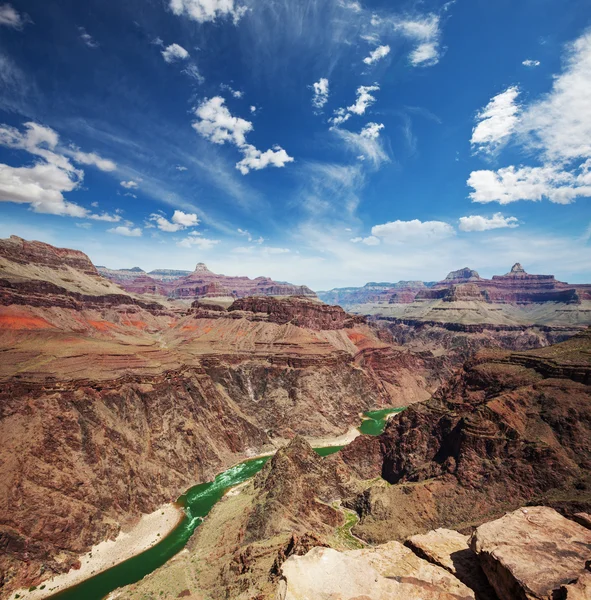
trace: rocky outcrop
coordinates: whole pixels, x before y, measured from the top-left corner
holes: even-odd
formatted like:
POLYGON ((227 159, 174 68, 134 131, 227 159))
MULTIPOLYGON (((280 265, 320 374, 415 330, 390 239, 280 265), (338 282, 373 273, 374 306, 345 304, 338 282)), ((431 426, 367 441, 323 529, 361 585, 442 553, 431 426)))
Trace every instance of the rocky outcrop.
POLYGON ((118 270, 113 270, 102 267, 98 268, 101 274, 119 285, 127 291, 136 294, 157 294, 176 299, 192 299, 204 297, 219 297, 240 298, 248 296, 295 296, 316 297, 315 293, 306 286, 298 286, 283 282, 278 282, 266 277, 259 277, 253 280, 246 277, 235 277, 216 274, 209 270, 204 263, 198 263, 194 271, 190 272, 169 270, 158 270, 147 273, 138 268, 118 270))
MULTIPOLYGON (((381 474, 393 486, 369 488, 351 504, 363 518, 355 530, 362 538, 376 542, 397 539, 436 527, 461 528, 527 503, 536 502, 553 506, 570 515, 591 507, 591 388, 589 384, 591 335, 590 330, 553 347, 514 355, 506 353, 481 354, 471 361, 426 403, 413 406, 391 420, 380 438, 381 474), (529 357, 525 367, 523 356, 529 357), (554 368, 548 371, 549 360, 554 368)), ((360 462, 355 448, 363 443, 359 438, 350 445, 342 459, 357 469, 360 462)))
POLYGON ((421 559, 396 541, 372 549, 341 552, 328 548, 315 547, 304 556, 291 556, 282 567, 282 578, 276 595, 277 600, 299 600, 303 598, 313 598, 319 600, 357 600, 386 600, 396 598, 408 600, 469 600, 475 598, 474 593, 457 579, 444 570, 421 559))
POLYGON ((254 314, 254 318, 264 319, 269 322, 281 324, 289 323, 314 330, 335 330, 352 327, 356 324, 361 324, 366 321, 361 317, 353 317, 345 312, 341 307, 325 305, 302 298, 291 298, 284 300, 266 297, 250 297, 242 299, 238 299, 228 308, 228 312, 241 311, 254 314))
POLYGON ((587 567, 591 559, 591 532, 547 507, 529 507, 517 510, 497 520, 484 524, 477 528, 472 537, 471 544, 488 579, 501 600, 517 599, 530 600, 554 600, 558 598, 587 597, 586 592, 591 591, 588 585, 590 572, 587 567))
POLYGON ((469 547, 470 536, 463 535, 456 531, 445 529, 437 529, 424 534, 420 534, 413 536, 406 540, 405 545, 411 549, 416 555, 428 561, 445 569, 455 576, 475 593, 476 600, 498 600, 495 592, 480 565, 477 554, 469 547))

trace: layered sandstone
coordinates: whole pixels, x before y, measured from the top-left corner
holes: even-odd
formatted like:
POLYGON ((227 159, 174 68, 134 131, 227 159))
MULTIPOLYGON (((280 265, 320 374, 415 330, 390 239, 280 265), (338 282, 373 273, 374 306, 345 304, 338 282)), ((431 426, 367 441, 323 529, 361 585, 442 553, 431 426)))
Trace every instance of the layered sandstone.
POLYGON ((283 282, 277 282, 267 277, 258 277, 253 280, 247 277, 235 277, 216 274, 209 270, 204 263, 198 263, 193 272, 166 270, 158 270, 147 273, 137 267, 133 269, 112 270, 105 267, 99 267, 99 272, 105 277, 116 283, 129 292, 139 294, 157 294, 176 299, 193 299, 207 297, 219 297, 240 298, 253 295, 260 296, 298 296, 315 297, 314 292, 305 286, 298 286, 283 282))

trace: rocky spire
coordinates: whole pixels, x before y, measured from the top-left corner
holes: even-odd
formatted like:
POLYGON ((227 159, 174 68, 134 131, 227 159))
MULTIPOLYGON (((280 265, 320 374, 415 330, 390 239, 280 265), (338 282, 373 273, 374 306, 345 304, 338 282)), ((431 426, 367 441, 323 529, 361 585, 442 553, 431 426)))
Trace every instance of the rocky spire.
POLYGON ((211 273, 211 272, 207 267, 205 264, 200 262, 196 266, 194 273, 211 273))
POLYGON ((520 263, 515 263, 511 269, 510 273, 508 273, 508 275, 515 274, 526 274, 526 272, 520 263))

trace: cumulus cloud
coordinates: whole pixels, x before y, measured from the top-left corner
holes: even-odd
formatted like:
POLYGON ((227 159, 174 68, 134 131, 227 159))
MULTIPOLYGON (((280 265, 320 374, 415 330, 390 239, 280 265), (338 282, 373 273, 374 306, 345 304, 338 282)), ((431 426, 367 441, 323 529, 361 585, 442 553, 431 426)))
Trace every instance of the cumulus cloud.
POLYGON ((95 39, 86 31, 84 27, 80 27, 78 28, 80 35, 80 37, 86 46, 90 48, 95 49, 99 47, 99 43, 95 41, 95 39))
POLYGON ((2 4, 0 7, 0 26, 5 26, 10 27, 16 29, 22 29, 28 19, 20 14, 13 8, 11 4, 2 4))
POLYGON ((375 84, 370 86, 361 86, 357 89, 356 94, 357 97, 355 103, 345 108, 339 108, 334 111, 335 116, 329 120, 333 127, 337 127, 347 121, 348 121, 352 114, 363 115, 369 106, 371 106, 376 100, 375 96, 372 95, 371 92, 379 91, 379 85, 375 84))
POLYGON ((193 213, 185 213, 179 210, 175 210, 170 221, 164 216, 158 213, 154 213, 150 215, 149 220, 155 223, 158 228, 162 231, 169 232, 177 232, 184 229, 197 226, 200 223, 197 215, 193 213))
POLYGON ((591 197, 591 158, 574 171, 566 171, 554 165, 547 165, 540 167, 519 167, 511 166, 494 171, 488 170, 472 171, 467 184, 475 190, 469 194, 473 202, 486 203, 495 201, 501 204, 507 204, 520 200, 539 201, 546 198, 552 202, 560 204, 569 204, 579 197, 591 197))
POLYGON ((208 250, 212 248, 216 245, 220 243, 220 240, 209 239, 200 236, 198 232, 191 232, 187 237, 177 243, 177 247, 188 248, 196 247, 203 251, 208 250))
POLYGON ((166 63, 171 63, 180 60, 186 60, 190 56, 188 51, 180 45, 173 43, 165 48, 161 53, 166 63))
POLYGON ((374 226, 371 231, 372 236, 379 238, 386 243, 396 244, 411 243, 425 243, 455 235, 455 231, 453 227, 447 223, 439 221, 428 221, 422 222, 417 219, 409 221, 403 221, 399 220, 379 225, 374 226))
POLYGON ((329 82, 327 78, 320 78, 318 82, 313 83, 312 88, 314 92, 314 95, 312 100, 312 104, 315 109, 320 110, 322 109, 328 100, 329 94, 329 82))
POLYGON ((121 181, 120 184, 123 187, 127 189, 136 189, 139 187, 137 182, 136 182, 132 180, 128 181, 121 181))
POLYGON ((522 66, 523 65, 527 67, 535 67, 540 66, 541 62, 537 60, 527 59, 522 62, 522 66))
MULTIPOLYGON (((59 148, 59 135, 50 128, 32 122, 24 123, 24 131, 5 125, 0 125, 0 145, 8 148, 26 151, 36 157, 37 161, 33 166, 15 167, 0 163, 0 201, 29 204, 35 212, 82 218, 90 218, 91 214, 87 209, 65 199, 63 193, 73 191, 80 187, 85 173, 73 165, 64 153, 72 151, 59 148)), ((94 161, 87 164, 95 164, 94 161)))
POLYGON ((492 98, 485 108, 477 114, 477 124, 473 131, 470 143, 477 150, 489 153, 493 153, 506 144, 515 129, 519 119, 520 108, 517 101, 520 92, 517 86, 513 86, 492 98))
POLYGON ((199 134, 217 144, 232 143, 243 153, 244 158, 236 164, 236 168, 245 176, 251 170, 259 170, 270 166, 281 167, 294 160, 284 149, 277 145, 266 151, 262 152, 252 145, 246 142, 246 134, 253 130, 252 123, 244 119, 232 116, 225 104, 225 100, 221 97, 217 96, 203 101, 194 112, 198 119, 191 125, 199 134))
POLYGON ((268 166, 283 167, 288 163, 294 161, 293 157, 289 156, 285 150, 276 144, 272 149, 262 152, 255 147, 247 144, 240 149, 244 154, 244 158, 235 165, 243 175, 248 174, 250 170, 260 170, 268 166))
POLYGON ((371 52, 369 56, 363 59, 363 62, 368 65, 374 64, 376 62, 387 56, 390 52, 390 45, 381 45, 371 52))
POLYGON ((139 228, 132 228, 129 226, 121 225, 123 226, 118 226, 114 228, 108 229, 107 232, 127 237, 142 237, 142 230, 139 228))
POLYGON ((496 170, 481 170, 472 172, 467 183, 473 190, 470 195, 474 202, 497 202, 504 204, 520 200, 538 201, 546 198, 555 203, 567 204, 580 197, 591 197, 591 113, 588 100, 591 95, 591 30, 587 32, 566 47, 564 66, 562 72, 554 78, 551 91, 523 108, 517 122, 513 127, 513 137, 526 151, 540 162, 540 166, 518 166, 512 165, 496 170))
POLYGON ((217 144, 222 144, 229 142, 240 147, 247 145, 245 135, 253 129, 252 123, 244 119, 237 117, 233 117, 228 109, 225 105, 225 99, 219 96, 215 96, 202 102, 194 112, 198 118, 192 125, 195 130, 204 137, 217 144))
POLYGON ((501 228, 514 228, 518 227, 518 219, 515 217, 505 217, 500 213, 496 213, 490 218, 474 215, 459 218, 459 229, 466 232, 483 231, 501 228))
POLYGON ((218 18, 230 17, 236 24, 248 8, 241 6, 233 0, 170 0, 169 6, 174 15, 185 16, 200 23, 214 21, 218 18))

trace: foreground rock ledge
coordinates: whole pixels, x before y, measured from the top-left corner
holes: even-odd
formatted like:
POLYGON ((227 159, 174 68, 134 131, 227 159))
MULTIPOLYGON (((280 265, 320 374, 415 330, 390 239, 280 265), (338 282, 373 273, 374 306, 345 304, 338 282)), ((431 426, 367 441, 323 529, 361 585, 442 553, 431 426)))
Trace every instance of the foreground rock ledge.
POLYGON ((339 552, 330 548, 315 547, 304 556, 292 556, 283 564, 282 571, 284 579, 280 581, 277 593, 277 600, 390 600, 396 599, 413 600, 470 600, 475 598, 474 593, 447 571, 418 557, 398 542, 390 542, 371 549, 339 552))
POLYGON ((478 555, 482 568, 501 600, 552 600, 567 598, 590 598, 589 575, 586 566, 591 558, 591 532, 580 525, 563 517, 553 509, 545 507, 529 507, 517 510, 501 518, 478 527, 471 539, 471 547, 478 555))

